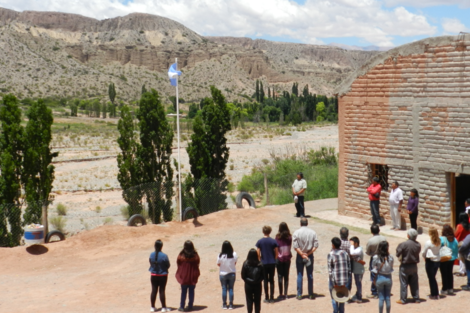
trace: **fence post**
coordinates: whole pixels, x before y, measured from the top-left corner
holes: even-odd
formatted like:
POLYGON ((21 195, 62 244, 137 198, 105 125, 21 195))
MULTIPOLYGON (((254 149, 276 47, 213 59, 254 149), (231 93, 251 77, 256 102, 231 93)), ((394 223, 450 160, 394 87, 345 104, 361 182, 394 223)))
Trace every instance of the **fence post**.
POLYGON ((177 184, 176 189, 176 201, 177 221, 182 222, 182 219, 180 207, 179 187, 177 184))
POLYGON ((268 189, 267 174, 268 173, 264 172, 264 183, 266 199, 266 205, 269 205, 269 193, 268 189))
POLYGON ((48 200, 46 200, 42 202, 42 224, 44 227, 44 238, 47 236, 48 232, 48 200))

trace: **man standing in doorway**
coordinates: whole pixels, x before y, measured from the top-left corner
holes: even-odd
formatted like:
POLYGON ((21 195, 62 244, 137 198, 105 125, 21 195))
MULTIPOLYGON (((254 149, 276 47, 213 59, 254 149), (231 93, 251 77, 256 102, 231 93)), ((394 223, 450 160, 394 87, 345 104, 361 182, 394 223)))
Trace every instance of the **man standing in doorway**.
POLYGON ((303 173, 299 172, 297 175, 297 178, 294 182, 292 186, 292 191, 293 193, 296 210, 297 210, 296 217, 304 217, 305 215, 304 198, 304 193, 307 187, 307 183, 303 177, 303 173))
POLYGON ((380 205, 380 197, 382 188, 380 184, 379 183, 379 178, 374 176, 372 184, 367 188, 368 195, 369 193, 370 206, 373 223, 374 224, 380 225, 381 220, 380 219, 380 213, 379 209, 380 205))
POLYGON ((401 213, 400 215, 402 204, 403 206, 403 193, 401 189, 399 187, 399 183, 395 181, 392 185, 392 189, 390 192, 389 202, 390 204, 390 213, 392 221, 392 227, 391 229, 396 231, 401 229, 401 213))
POLYGON ((317 250, 319 243, 316 232, 308 227, 308 219, 304 217, 300 219, 300 228, 293 233, 293 247, 297 254, 296 262, 297 276, 297 299, 301 301, 303 293, 303 279, 304 267, 306 268, 308 284, 308 294, 310 299, 314 300, 315 298, 313 290, 313 280, 314 258, 313 254, 317 250))

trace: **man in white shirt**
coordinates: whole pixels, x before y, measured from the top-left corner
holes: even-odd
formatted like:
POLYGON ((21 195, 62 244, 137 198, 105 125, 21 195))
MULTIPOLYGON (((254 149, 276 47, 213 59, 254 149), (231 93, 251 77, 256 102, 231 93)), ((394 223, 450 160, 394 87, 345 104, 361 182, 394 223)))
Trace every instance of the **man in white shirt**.
POLYGON ((296 196, 297 198, 295 202, 295 206, 297 211, 296 217, 304 217, 305 215, 304 198, 304 193, 307 187, 307 183, 303 177, 303 172, 302 174, 301 172, 297 174, 297 178, 294 182, 292 186, 292 190, 294 198, 294 200, 296 196))
POLYGON ((390 192, 389 202, 390 204, 390 213, 392 221, 392 230, 400 230, 401 228, 401 215, 400 213, 403 202, 403 193, 401 189, 399 187, 399 183, 395 181, 392 185, 392 189, 390 192))

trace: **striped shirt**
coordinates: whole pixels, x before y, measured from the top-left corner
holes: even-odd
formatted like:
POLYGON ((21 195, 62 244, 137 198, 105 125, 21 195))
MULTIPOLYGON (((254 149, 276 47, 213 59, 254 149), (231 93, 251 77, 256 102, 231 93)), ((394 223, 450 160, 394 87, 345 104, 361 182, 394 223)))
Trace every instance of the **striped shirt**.
POLYGON ((333 249, 328 255, 328 271, 330 280, 334 285, 341 286, 347 286, 349 276, 351 272, 349 255, 345 251, 337 249, 333 249))

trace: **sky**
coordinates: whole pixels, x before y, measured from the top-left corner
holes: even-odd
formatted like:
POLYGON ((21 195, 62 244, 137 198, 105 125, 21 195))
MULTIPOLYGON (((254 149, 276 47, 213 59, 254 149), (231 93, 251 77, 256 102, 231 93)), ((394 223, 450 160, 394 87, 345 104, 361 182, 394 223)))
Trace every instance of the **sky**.
POLYGON ((326 44, 337 43, 347 45, 363 46, 393 47, 432 36, 455 35, 461 32, 470 32, 470 0, 0 0, 0 6, 18 11, 30 10, 41 11, 55 11, 75 13, 99 19, 110 18, 136 12, 148 13, 167 17, 177 21, 204 36, 229 36, 259 38, 271 40, 315 44, 326 44))

